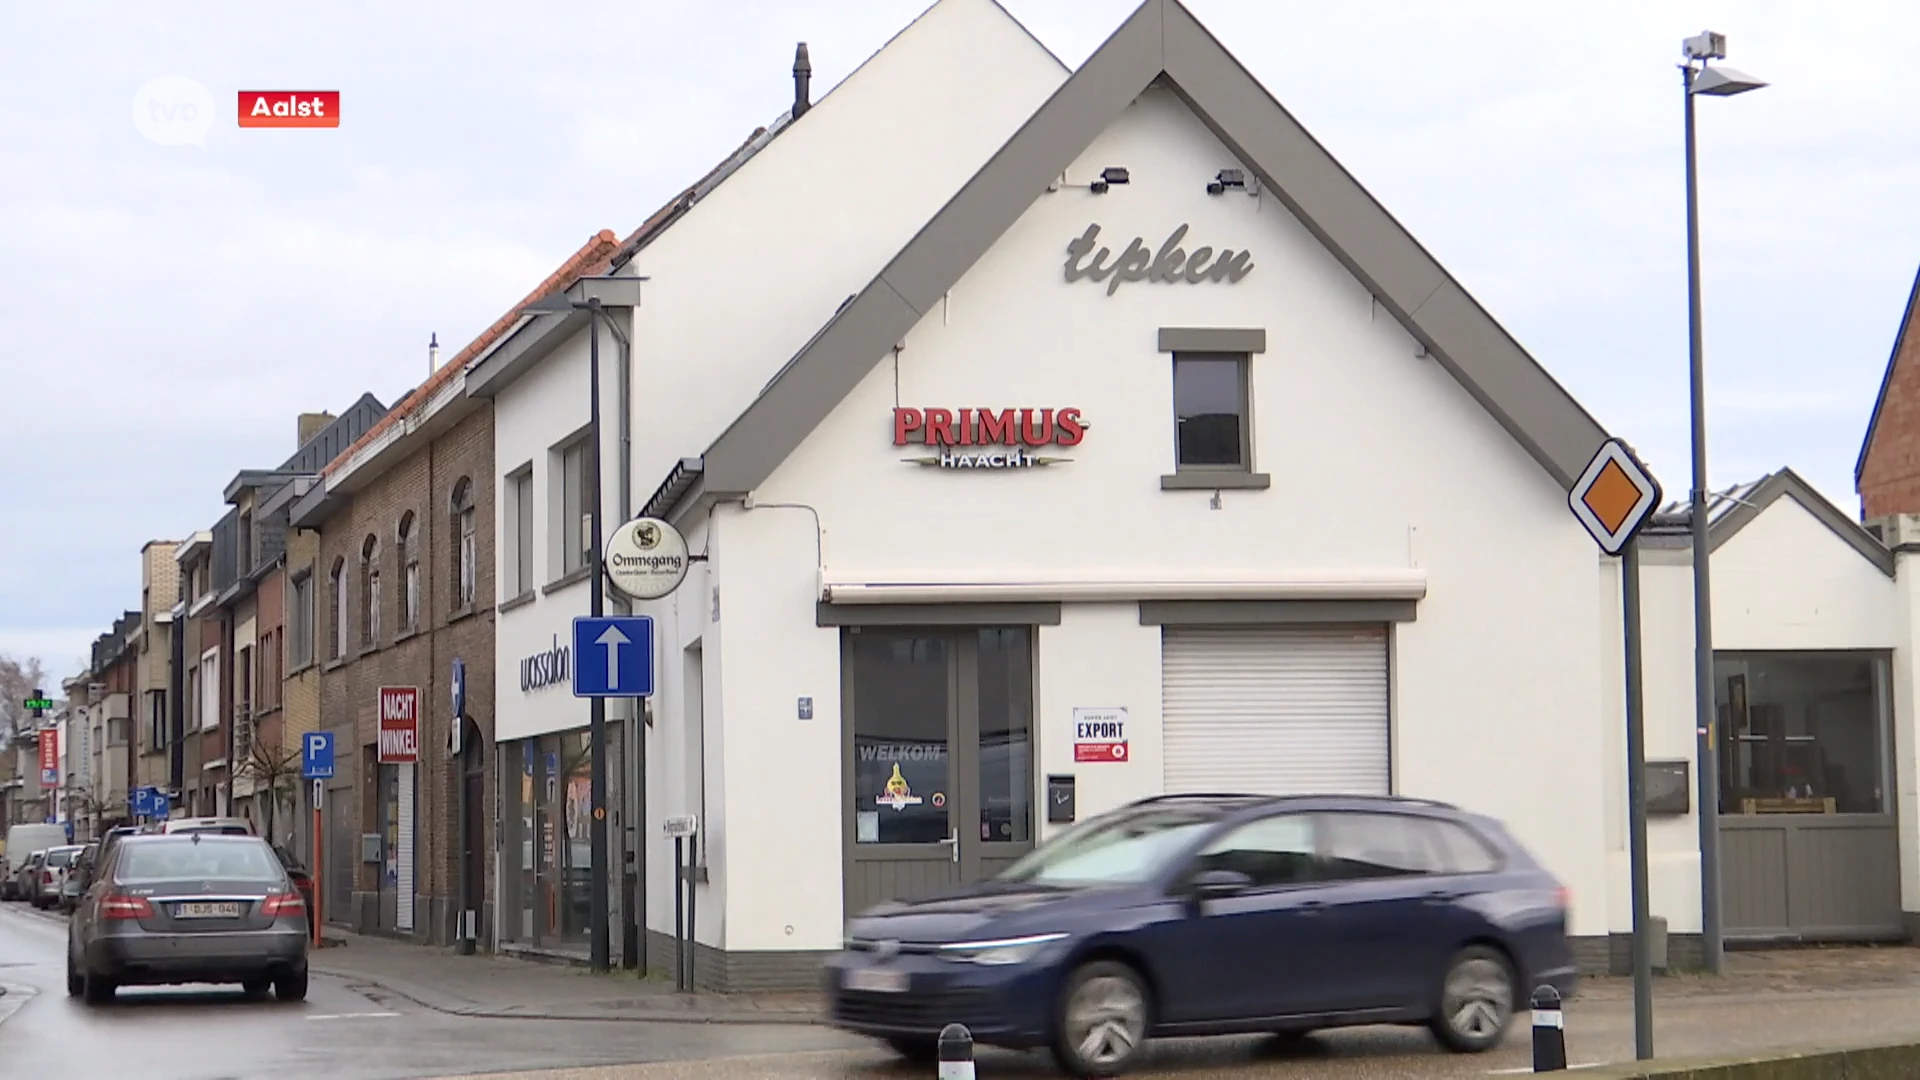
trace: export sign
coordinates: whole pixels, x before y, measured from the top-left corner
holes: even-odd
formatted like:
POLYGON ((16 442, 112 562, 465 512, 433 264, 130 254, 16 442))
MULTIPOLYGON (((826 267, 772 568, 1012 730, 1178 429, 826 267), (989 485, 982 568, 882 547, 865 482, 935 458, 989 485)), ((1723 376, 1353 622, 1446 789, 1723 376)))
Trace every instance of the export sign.
POLYGON ((412 764, 418 761, 420 691, 415 687, 381 687, 378 691, 378 762, 382 764, 412 764))
POLYGON ((906 459, 910 463, 956 469, 1018 469, 1064 462, 1072 459, 1036 453, 1047 447, 1072 447, 1083 441, 1087 426, 1078 407, 1005 409, 896 407, 893 411, 894 446, 924 445, 940 452, 906 459))
POLYGON ((1124 762, 1128 760, 1128 744, 1125 731, 1128 710, 1123 707, 1100 708, 1077 707, 1072 710, 1074 729, 1074 759, 1076 763, 1124 762))
POLYGON ((59 784, 59 734, 57 728, 44 728, 39 733, 39 762, 42 785, 54 786, 59 784))

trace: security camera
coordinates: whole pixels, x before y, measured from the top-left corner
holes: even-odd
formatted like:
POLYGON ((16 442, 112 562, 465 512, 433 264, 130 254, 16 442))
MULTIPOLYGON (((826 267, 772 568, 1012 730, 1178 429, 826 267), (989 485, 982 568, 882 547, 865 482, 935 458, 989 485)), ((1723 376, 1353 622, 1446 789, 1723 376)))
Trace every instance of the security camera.
POLYGON ((1726 35, 1711 31, 1704 31, 1697 35, 1686 39, 1683 43, 1683 53, 1688 60, 1720 60, 1726 58, 1726 35))

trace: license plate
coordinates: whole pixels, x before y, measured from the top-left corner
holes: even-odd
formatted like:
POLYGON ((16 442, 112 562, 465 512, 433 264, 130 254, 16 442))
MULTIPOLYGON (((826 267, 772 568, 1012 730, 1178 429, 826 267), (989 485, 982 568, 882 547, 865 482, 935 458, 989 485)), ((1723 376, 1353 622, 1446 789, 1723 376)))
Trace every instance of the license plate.
POLYGON ((239 918, 241 906, 237 903, 190 902, 177 904, 174 917, 183 919, 206 918, 239 918))
POLYGON ((901 993, 908 990, 909 978, 907 972, 865 969, 858 969, 848 972, 846 980, 847 989, 860 992, 893 993, 901 993))

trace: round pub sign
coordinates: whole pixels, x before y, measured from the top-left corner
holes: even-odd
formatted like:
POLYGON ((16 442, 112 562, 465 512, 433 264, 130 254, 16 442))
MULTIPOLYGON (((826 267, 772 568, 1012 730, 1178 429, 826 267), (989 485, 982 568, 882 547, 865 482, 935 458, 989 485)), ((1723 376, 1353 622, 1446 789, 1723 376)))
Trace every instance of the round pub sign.
POLYGON ((607 543, 605 567, 609 582, 623 594, 635 600, 653 600, 667 596, 677 589, 687 575, 690 559, 685 538, 671 523, 656 518, 639 518, 619 526, 607 543))

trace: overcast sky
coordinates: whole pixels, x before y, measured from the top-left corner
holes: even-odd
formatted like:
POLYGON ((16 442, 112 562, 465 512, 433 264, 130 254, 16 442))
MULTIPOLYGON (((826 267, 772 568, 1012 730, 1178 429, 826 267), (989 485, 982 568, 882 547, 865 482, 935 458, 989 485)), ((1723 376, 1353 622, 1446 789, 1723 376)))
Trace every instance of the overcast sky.
MULTIPOLYGON (((390 404, 424 376, 429 333, 456 351, 599 228, 623 234, 790 103, 793 43, 809 41, 817 98, 920 12, 927 0, 731 0, 724 4, 580 0, 545 16, 518 2, 159 5, 114 1, 15 6, 0 44, 0 362, 0 479, 12 526, 0 532, 0 651, 39 655, 65 675, 122 608, 139 606, 139 546, 210 526, 225 509, 220 491, 239 469, 274 467, 294 450, 296 412, 342 409, 367 390, 390 404), (201 147, 153 142, 132 119, 142 86, 173 75, 207 86, 220 113, 201 147), (344 96, 338 131, 240 131, 231 112, 238 89, 339 89, 344 96)), ((1700 119, 1712 476, 1717 487, 1790 464, 1854 514, 1851 470, 1920 253, 1920 97, 1897 42, 1920 40, 1920 7, 1887 1, 1585 4, 1189 0, 1191 8, 1305 125, 1609 428, 1634 442, 1676 498, 1688 485, 1680 39, 1708 27, 1729 35, 1729 63, 1775 84, 1743 98, 1703 101, 1700 119)), ((1007 0, 1007 8, 1068 63, 1077 66, 1132 9, 1136 0, 1007 0)))

